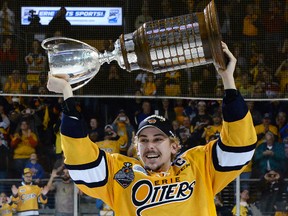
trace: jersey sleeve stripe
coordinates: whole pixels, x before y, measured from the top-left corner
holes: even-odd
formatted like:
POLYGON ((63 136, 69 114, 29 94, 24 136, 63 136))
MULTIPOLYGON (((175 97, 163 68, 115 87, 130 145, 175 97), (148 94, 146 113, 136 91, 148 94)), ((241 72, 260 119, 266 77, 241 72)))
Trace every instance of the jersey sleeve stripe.
POLYGON ((221 139, 219 139, 217 143, 222 150, 226 152, 230 152, 237 153, 246 152, 254 150, 256 147, 256 143, 252 145, 246 146, 241 146, 237 147, 233 146, 228 146, 222 143, 221 139))
MULTIPOLYGON (((253 156, 254 152, 254 149, 246 151, 241 152, 237 151, 226 151, 222 149, 221 150, 220 144, 219 146, 217 142, 213 145, 212 153, 213 161, 214 166, 217 171, 227 171, 240 170, 243 166, 247 165, 253 156)), ((238 147, 233 147, 233 149, 234 149, 238 147)))
POLYGON ((106 161, 106 156, 104 151, 103 150, 99 150, 99 154, 98 158, 94 161, 89 163, 83 164, 73 165, 65 164, 66 168, 70 170, 83 170, 93 168, 99 166, 99 165, 104 157, 105 161, 106 161))
POLYGON ((108 180, 108 170, 106 157, 104 152, 100 150, 100 154, 97 160, 93 162, 88 164, 76 165, 66 165, 67 169, 69 170, 69 174, 76 184, 83 184, 89 187, 93 187, 102 186, 106 184, 108 180))

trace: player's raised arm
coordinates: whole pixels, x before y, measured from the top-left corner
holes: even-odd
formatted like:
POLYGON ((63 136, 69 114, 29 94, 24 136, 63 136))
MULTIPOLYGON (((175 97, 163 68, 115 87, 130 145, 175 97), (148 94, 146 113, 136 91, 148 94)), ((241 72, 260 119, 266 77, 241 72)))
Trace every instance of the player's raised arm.
POLYGON ((225 91, 225 94, 223 98, 222 108, 223 120, 223 126, 220 134, 220 138, 215 145, 209 145, 212 149, 212 157, 213 165, 211 169, 216 172, 213 176, 214 186, 213 184, 214 193, 217 193, 238 175, 242 171, 244 167, 251 159, 254 153, 255 145, 257 138, 253 122, 252 117, 244 100, 240 93, 236 88, 233 75, 236 63, 236 59, 229 50, 226 44, 222 42, 223 51, 229 59, 229 62, 225 71, 220 69, 218 71, 222 79, 225 91), (227 181, 222 181, 223 175, 227 175, 225 177, 227 181))
MULTIPOLYGON (((87 188, 97 188, 102 187, 98 192, 105 195, 109 189, 106 185, 108 181, 108 159, 104 152, 99 149, 96 144, 89 139, 85 124, 80 114, 76 109, 75 101, 72 89, 70 85, 65 79, 49 75, 49 78, 47 83, 47 87, 50 91, 63 94, 64 100, 62 104, 63 114, 61 125, 61 141, 65 159, 64 163, 69 172, 70 175, 73 180, 81 189, 84 192, 88 195, 94 197, 98 195, 93 191, 87 188)), ((111 204, 111 199, 110 201, 106 195, 107 200, 103 199, 106 203, 111 204)))

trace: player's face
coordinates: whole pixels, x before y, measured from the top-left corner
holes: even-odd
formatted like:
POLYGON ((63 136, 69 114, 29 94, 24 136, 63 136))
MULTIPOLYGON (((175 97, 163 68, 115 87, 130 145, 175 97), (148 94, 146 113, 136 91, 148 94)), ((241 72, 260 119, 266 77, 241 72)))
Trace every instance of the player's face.
POLYGON ((158 129, 153 127, 149 127, 142 130, 138 137, 138 149, 140 156, 140 157, 144 164, 146 169, 154 171, 166 171, 170 168, 171 162, 171 156, 172 154, 176 154, 177 150, 176 145, 170 141, 169 137, 164 133, 158 129))

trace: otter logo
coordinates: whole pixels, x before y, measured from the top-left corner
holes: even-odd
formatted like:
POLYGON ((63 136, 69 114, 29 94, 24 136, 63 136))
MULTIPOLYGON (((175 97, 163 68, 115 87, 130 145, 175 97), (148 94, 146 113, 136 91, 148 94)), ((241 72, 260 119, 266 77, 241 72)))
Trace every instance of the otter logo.
POLYGON ((137 216, 141 216, 142 211, 148 208, 152 208, 159 205, 167 204, 173 202, 180 202, 186 200, 190 198, 193 192, 195 184, 195 181, 190 183, 186 181, 177 183, 169 184, 164 185, 154 186, 151 181, 147 180, 140 180, 133 186, 132 191, 132 200, 133 204, 137 207, 137 216))

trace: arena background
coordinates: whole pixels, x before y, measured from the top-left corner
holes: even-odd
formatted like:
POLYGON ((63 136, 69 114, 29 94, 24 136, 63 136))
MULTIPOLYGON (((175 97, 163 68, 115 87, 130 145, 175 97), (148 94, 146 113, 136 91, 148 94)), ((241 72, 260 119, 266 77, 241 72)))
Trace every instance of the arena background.
MULTIPOLYGON (((113 45, 120 35, 135 31, 144 21, 161 19, 191 13, 201 12, 210 1, 204 0, 172 0, 154 1, 150 0, 96 1, 83 0, 63 1, 20 1, 12 0, 8 2, 8 7, 15 13, 15 22, 13 31, 1 32, 1 49, 5 46, 5 41, 11 39, 14 53, 8 61, 4 58, 0 59, 1 86, 2 94, 1 101, 5 100, 9 102, 20 101, 24 107, 30 106, 35 109, 35 102, 40 100, 46 105, 53 101, 58 100, 61 96, 48 92, 46 85, 49 68, 47 60, 33 59, 34 64, 43 67, 39 73, 29 71, 30 62, 25 59, 32 49, 32 44, 35 39, 40 41, 54 35, 57 30, 60 35, 85 42, 96 48, 101 52, 105 50, 113 50, 113 45), (21 24, 21 10, 23 6, 36 7, 118 7, 122 8, 122 26, 85 26, 73 25, 68 28, 63 27, 55 28, 48 25, 39 25, 38 14, 31 12, 29 16, 30 24, 26 25, 21 24), (20 88, 13 89, 10 82, 13 78, 21 83, 20 88), (137 16, 146 13, 146 18, 137 16)), ((288 19, 288 2, 284 0, 243 0, 239 1, 215 0, 217 8, 223 40, 238 59, 235 75, 236 83, 238 88, 247 101, 255 102, 255 107, 263 114, 268 112, 275 118, 278 111, 283 110, 287 112, 288 78, 288 63, 287 59, 288 49, 287 27, 288 19), (249 19, 253 20, 253 27, 249 26, 249 19)), ((128 72, 120 68, 115 61, 101 66, 99 73, 86 85, 75 92, 79 105, 87 119, 92 116, 97 116, 100 120, 102 126, 112 122, 121 108, 129 112, 130 106, 137 100, 150 100, 153 110, 158 110, 162 99, 170 99, 171 107, 182 106, 192 106, 203 100, 212 107, 218 103, 223 94, 223 87, 215 69, 212 64, 152 76, 157 90, 153 93, 145 93, 143 89, 147 73, 143 71, 128 72)), ((234 193, 227 189, 227 197, 234 197, 234 193)), ((41 50, 44 57, 46 51, 41 50)), ((46 169, 51 170, 49 164, 46 169)), ((50 110, 55 108, 51 105, 50 110)), ((228 205, 232 205, 229 200, 228 205)), ((39 151, 43 154, 44 150, 39 151)))

